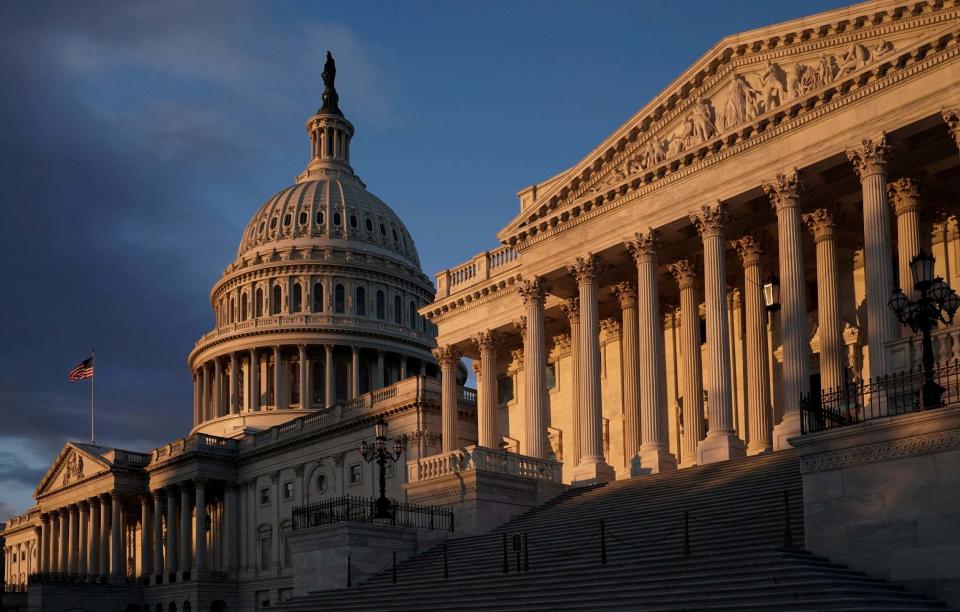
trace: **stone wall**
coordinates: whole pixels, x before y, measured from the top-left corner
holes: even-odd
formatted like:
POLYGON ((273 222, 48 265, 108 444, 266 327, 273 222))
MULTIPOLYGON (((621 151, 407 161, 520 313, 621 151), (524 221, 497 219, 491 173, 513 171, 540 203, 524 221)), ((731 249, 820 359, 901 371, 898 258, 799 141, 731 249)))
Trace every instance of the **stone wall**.
POLYGON ((960 510, 960 406, 886 418, 854 426, 810 435, 793 441, 800 452, 803 478, 806 548, 817 554, 942 600, 953 606, 960 606, 960 510))

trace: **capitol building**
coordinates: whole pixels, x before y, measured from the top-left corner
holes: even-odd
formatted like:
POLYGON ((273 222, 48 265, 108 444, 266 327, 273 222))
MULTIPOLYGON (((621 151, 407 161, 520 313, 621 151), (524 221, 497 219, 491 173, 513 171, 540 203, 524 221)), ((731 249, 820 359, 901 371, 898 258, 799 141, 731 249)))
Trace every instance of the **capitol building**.
POLYGON ((210 292, 216 324, 187 356, 193 387, 193 427, 184 437, 148 451, 67 442, 35 490, 35 506, 4 524, 4 610, 263 610, 468 609, 929 609, 960 608, 960 362, 960 225, 960 4, 938 0, 876 0, 724 38, 573 166, 519 190, 518 210, 480 254, 429 277, 423 273, 413 236, 390 207, 370 192, 349 163, 355 128, 341 110, 333 60, 328 53, 322 106, 306 123, 311 160, 293 183, 267 200, 247 223, 234 258, 210 292), (381 488, 392 502, 389 514, 373 514, 381 488))

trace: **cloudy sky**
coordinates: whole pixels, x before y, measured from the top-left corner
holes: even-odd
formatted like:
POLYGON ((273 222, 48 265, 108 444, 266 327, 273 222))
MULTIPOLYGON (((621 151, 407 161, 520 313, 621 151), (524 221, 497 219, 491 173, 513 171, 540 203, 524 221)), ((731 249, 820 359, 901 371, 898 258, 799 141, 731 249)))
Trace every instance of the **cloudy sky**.
POLYGON ((416 240, 428 275, 495 245, 494 233, 517 212, 516 191, 573 164, 723 36, 840 6, 842 1, 688 0, 682 4, 661 1, 357 2, 3 2, 0 6, 0 233, 3 242, 0 341, 0 521, 31 506, 33 489, 65 440, 89 439, 89 383, 68 384, 65 373, 95 347, 97 354, 98 442, 142 451, 188 433, 192 411, 192 390, 185 359, 196 338, 213 325, 207 292, 233 257, 243 226, 265 198, 292 182, 308 161, 304 121, 320 104, 323 53, 330 48, 336 55, 341 106, 358 129, 352 147, 353 165, 370 189, 398 211, 416 240))

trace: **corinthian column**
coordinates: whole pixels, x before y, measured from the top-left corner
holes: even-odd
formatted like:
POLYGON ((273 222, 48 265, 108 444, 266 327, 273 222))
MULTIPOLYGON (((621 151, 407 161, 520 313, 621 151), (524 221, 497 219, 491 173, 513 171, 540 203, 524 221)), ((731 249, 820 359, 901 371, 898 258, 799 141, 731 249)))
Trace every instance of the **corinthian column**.
POLYGON ((703 414, 703 378, 701 356, 699 309, 695 291, 696 277, 694 265, 688 259, 682 259, 667 266, 677 283, 680 297, 680 310, 682 377, 682 416, 683 428, 681 442, 680 467, 688 467, 697 463, 697 446, 705 436, 705 424, 703 414))
POLYGON ((479 353, 479 367, 476 374, 478 382, 478 444, 484 447, 494 449, 499 448, 497 429, 497 402, 496 351, 495 332, 485 330, 473 337, 479 353))
POLYGON ((845 384, 845 344, 843 340, 843 328, 839 307, 839 287, 836 251, 834 235, 836 225, 833 211, 823 208, 803 216, 812 234, 816 245, 818 308, 818 320, 820 348, 820 365, 821 387, 826 390, 837 390, 845 384))
POLYGON ((910 260, 921 250, 921 234, 919 214, 919 185, 915 179, 907 178, 902 178, 892 182, 888 186, 888 195, 897 219, 898 259, 899 285, 903 292, 912 300, 916 300, 918 296, 915 289, 910 268, 910 260))
POLYGON ((155 576, 155 583, 157 583, 156 578, 162 578, 163 570, 163 531, 162 527, 163 515, 161 501, 161 491, 158 489, 152 492, 153 502, 153 537, 152 541, 153 555, 153 573, 155 576))
MULTIPOLYGON (((626 244, 637 266, 638 314, 638 346, 640 401, 642 411, 641 428, 640 467, 643 472, 655 473, 677 468, 676 458, 669 452, 668 415, 666 393, 666 371, 663 327, 658 294, 658 252, 660 247, 659 234, 651 229, 635 234, 634 239, 626 244)), ((624 311, 624 330, 626 330, 626 311, 624 311)))
POLYGON ((212 418, 216 418, 222 416, 223 402, 223 383, 222 366, 219 358, 214 358, 214 390, 213 394, 214 402, 214 406, 212 412, 212 418))
POLYGON ((579 402, 580 343, 580 325, 579 302, 578 298, 572 298, 563 303, 561 307, 569 322, 570 330, 572 374, 571 397, 572 397, 571 434, 569 461, 575 468, 579 463, 581 452, 581 442, 580 425, 582 418, 579 402))
POLYGON ((298 347, 298 367, 299 381, 300 409, 309 408, 309 400, 308 396, 309 390, 307 383, 308 371, 308 367, 306 355, 306 346, 301 343, 298 347))
POLYGON ((230 414, 235 415, 239 413, 239 371, 237 355, 235 352, 231 352, 230 356, 229 397, 229 406, 230 414))
POLYGON ((574 471, 573 484, 587 484, 611 481, 614 477, 614 469, 605 462, 602 446, 602 409, 600 380, 599 325, 597 281, 602 265, 590 254, 584 258, 577 258, 576 263, 568 267, 568 271, 576 279, 578 286, 580 310, 580 337, 579 400, 581 417, 581 459, 574 471))
POLYGON ((113 529, 113 524, 108 525, 110 522, 110 495, 106 493, 99 495, 100 517, 99 544, 98 560, 99 558, 99 574, 106 575, 110 573, 110 544, 109 531, 113 529))
POLYGON ((150 536, 151 532, 150 521, 150 496, 142 495, 139 497, 141 505, 141 522, 140 545, 140 576, 146 580, 150 575, 150 563, 151 559, 150 552, 150 545, 151 541, 150 536))
POLYGON ((948 129, 958 148, 960 148, 960 107, 956 107, 954 108, 946 109, 942 110, 942 116, 948 127, 948 129))
POLYGON ((88 570, 89 530, 89 517, 88 513, 89 507, 87 501, 82 501, 78 503, 79 518, 78 527, 78 554, 77 571, 81 574, 87 574, 88 570))
POLYGON ((122 539, 121 538, 121 513, 122 509, 120 495, 119 491, 115 490, 110 493, 111 503, 111 554, 110 573, 114 576, 124 576, 122 561, 121 552, 122 539))
POLYGON ((711 205, 701 207, 700 211, 691 214, 690 219, 697 229, 703 242, 704 254, 705 298, 708 348, 710 352, 710 368, 707 378, 707 389, 709 405, 709 429, 706 437, 697 447, 697 458, 699 465, 745 456, 745 447, 734 432, 731 386, 730 335, 725 283, 726 279, 725 260, 725 226, 728 220, 724 205, 718 201, 711 205))
POLYGON ((68 551, 69 553, 68 534, 68 526, 70 521, 68 508, 61 508, 59 512, 59 532, 60 532, 58 544, 59 559, 58 560, 58 571, 65 574, 70 573, 68 551))
POLYGON ((867 331, 868 337, 869 377, 876 377, 889 373, 889 361, 885 345, 896 337, 896 323, 887 303, 894 287, 891 258, 892 248, 886 183, 887 175, 887 165, 890 149, 886 143, 885 134, 873 140, 863 140, 861 146, 847 150, 847 155, 860 178, 862 189, 864 224, 864 259, 866 270, 867 331))
POLYGON ((335 403, 335 394, 334 377, 335 379, 334 367, 333 344, 324 344, 325 352, 325 359, 324 366, 325 370, 324 393, 324 403, 326 408, 332 407, 335 403))
MULTIPOLYGON (((632 282, 623 282, 614 286, 611 291, 619 300, 622 311, 622 382, 624 425, 624 447, 627 465, 632 466, 634 460, 638 461, 641 441, 641 413, 639 360, 638 339, 637 288, 632 282)), ((646 360, 649 354, 644 354, 646 360)))
POLYGON ((518 291, 526 307, 526 333, 524 337, 525 401, 525 444, 524 455, 545 459, 548 450, 546 430, 547 410, 546 365, 546 350, 544 332, 544 288, 542 279, 536 278, 520 282, 518 291))
POLYGON ((770 399, 767 347, 766 320, 767 316, 761 291, 762 283, 760 265, 761 247, 759 242, 754 236, 748 235, 732 242, 734 247, 740 257, 744 270, 744 302, 746 318, 746 354, 747 376, 748 438, 747 453, 753 455, 771 450, 771 430, 772 410, 770 399))
POLYGON ((166 525, 167 529, 166 540, 166 557, 165 555, 166 569, 169 581, 175 579, 177 568, 177 530, 176 526, 177 522, 177 492, 176 485, 168 485, 166 488, 166 525))
POLYGON ((254 412, 260 410, 260 394, 259 371, 260 366, 256 347, 249 350, 249 361, 248 376, 249 382, 248 405, 248 410, 254 412))
POLYGON ((210 385, 208 381, 207 368, 207 364, 202 364, 199 369, 200 385, 200 407, 198 413, 200 418, 200 422, 204 422, 210 419, 209 412, 210 399, 209 394, 210 385))
POLYGON ((441 374, 441 424, 442 451, 446 453, 456 450, 458 446, 458 411, 456 371, 456 367, 460 360, 461 354, 454 346, 445 345, 433 350, 433 355, 440 366, 441 374))
POLYGON ((67 547, 68 553, 67 557, 68 573, 74 574, 78 573, 78 529, 79 525, 77 505, 72 505, 67 507, 68 517, 68 534, 67 547))

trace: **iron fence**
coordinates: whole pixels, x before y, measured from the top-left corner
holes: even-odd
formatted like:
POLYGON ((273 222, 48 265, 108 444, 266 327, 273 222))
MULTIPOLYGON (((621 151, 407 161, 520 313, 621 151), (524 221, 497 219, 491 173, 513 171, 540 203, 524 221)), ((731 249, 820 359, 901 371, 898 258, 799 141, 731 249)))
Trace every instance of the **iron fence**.
POLYGON ((452 510, 444 508, 391 501, 390 508, 390 518, 376 518, 375 499, 347 495, 340 497, 295 507, 293 511, 293 529, 296 530, 342 522, 359 522, 437 530, 454 532, 454 518, 452 510))
POLYGON ((801 398, 801 434, 814 433, 864 422, 880 418, 960 404, 960 360, 936 366, 932 372, 932 380, 943 389, 940 404, 926 405, 922 388, 927 379, 922 369, 913 370, 877 378, 858 385, 853 385, 837 389, 828 389, 818 394, 811 394, 801 398))

